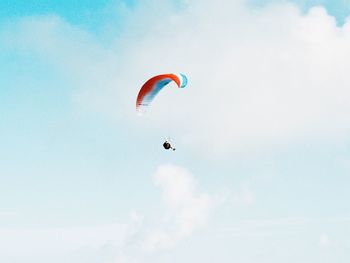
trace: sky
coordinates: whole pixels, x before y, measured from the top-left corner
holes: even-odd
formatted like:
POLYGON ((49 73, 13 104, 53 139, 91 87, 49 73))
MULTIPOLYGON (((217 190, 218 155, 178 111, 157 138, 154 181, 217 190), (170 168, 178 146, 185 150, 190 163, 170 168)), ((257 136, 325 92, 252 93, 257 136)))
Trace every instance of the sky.
POLYGON ((233 262, 246 263, 267 262, 344 263, 350 261, 350 121, 350 78, 347 70, 350 66, 350 23, 347 19, 350 9, 348 1, 258 0, 183 1, 169 0, 119 1, 115 0, 87 1, 2 1, 0 5, 0 261, 6 263, 77 262, 82 263, 233 262), (157 74, 180 72, 188 77, 188 86, 180 91, 172 83, 156 97, 147 113, 140 117, 135 113, 135 100, 140 87, 149 78, 157 74), (169 136, 177 151, 165 151, 161 145, 169 136))

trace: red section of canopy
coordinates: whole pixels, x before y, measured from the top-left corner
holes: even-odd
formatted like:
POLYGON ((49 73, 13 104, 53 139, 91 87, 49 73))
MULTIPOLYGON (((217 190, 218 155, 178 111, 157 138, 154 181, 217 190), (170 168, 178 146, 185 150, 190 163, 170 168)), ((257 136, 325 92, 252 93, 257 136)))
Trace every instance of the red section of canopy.
POLYGON ((141 106, 143 101, 145 97, 155 91, 155 88, 158 82, 165 79, 169 78, 172 79, 180 88, 181 82, 177 75, 173 74, 161 74, 163 75, 158 75, 153 77, 144 83, 139 92, 137 97, 136 104, 136 109, 137 109, 141 106))

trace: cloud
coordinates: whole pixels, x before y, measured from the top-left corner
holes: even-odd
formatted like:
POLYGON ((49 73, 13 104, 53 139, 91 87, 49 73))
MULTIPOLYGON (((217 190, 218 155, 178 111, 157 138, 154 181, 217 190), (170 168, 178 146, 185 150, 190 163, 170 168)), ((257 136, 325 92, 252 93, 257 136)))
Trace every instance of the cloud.
MULTIPOLYGON (((70 90, 72 100, 77 107, 86 110, 92 109, 95 111, 107 113, 108 111, 113 116, 117 114, 105 108, 105 104, 110 105, 112 102, 108 100, 112 88, 115 88, 116 79, 116 73, 121 66, 115 52, 104 46, 98 41, 94 35, 76 26, 70 24, 60 17, 56 15, 46 15, 44 16, 37 16, 25 17, 13 22, 2 28, 2 39, 1 43, 3 47, 9 50, 14 50, 25 56, 33 56, 61 77, 68 85, 64 88, 70 90)), ((112 97, 119 96, 114 93, 112 97)))
POLYGON ((256 201, 256 197, 254 193, 249 187, 245 185, 241 185, 238 191, 234 192, 232 195, 232 201, 234 205, 239 206, 246 206, 253 205, 256 201))
POLYGON ((139 222, 130 233, 124 244, 117 249, 118 252, 114 258, 113 263, 136 262, 154 262, 157 257, 165 251, 170 251, 185 240, 190 239, 195 232, 205 227, 214 208, 220 204, 221 200, 211 195, 199 191, 195 178, 188 170, 182 167, 170 164, 159 166, 153 176, 153 182, 161 191, 161 199, 164 206, 163 210, 157 218, 148 223, 142 220, 145 217, 133 213, 133 221, 139 222))
POLYGON ((181 240, 187 238, 197 229, 201 228, 205 225, 212 210, 215 204, 214 198, 207 194, 198 192, 195 181, 192 175, 184 168, 172 165, 163 165, 158 168, 154 176, 154 182, 162 191, 162 199, 166 206, 165 214, 161 223, 155 228, 150 231, 142 243, 142 249, 147 252, 151 252, 175 246, 181 240))
MULTIPOLYGON (((0 259, 4 262, 46 262, 50 259, 51 262, 75 262, 68 259, 83 254, 99 257, 100 250, 110 243, 114 246, 119 246, 124 243, 127 236, 127 224, 115 224, 113 225, 106 225, 86 227, 70 227, 33 229, 27 228, 0 228, 0 259), (80 252, 85 251, 84 254, 80 252)), ((84 262, 93 262, 85 260, 84 262)))
POLYGON ((320 247, 325 248, 326 248, 330 247, 332 243, 330 237, 329 238, 328 234, 324 233, 320 235, 319 239, 319 243, 320 247))
POLYGON ((337 27, 334 19, 321 7, 314 8, 306 15, 302 15, 296 7, 288 4, 276 5, 252 11, 238 1, 223 1, 225 8, 213 2, 203 1, 196 4, 189 4, 184 12, 161 18, 163 26, 158 23, 148 25, 149 34, 145 34, 135 47, 131 46, 133 56, 128 63, 132 69, 144 72, 145 78, 159 71, 182 71, 188 74, 189 85, 186 91, 165 95, 154 103, 152 114, 156 115, 153 125, 160 129, 167 124, 168 115, 184 142, 200 150, 211 154, 217 152, 239 152, 308 140, 335 140, 347 138, 350 127, 347 117, 350 111, 349 105, 346 101, 350 96, 348 88, 350 81, 344 66, 349 55, 349 26, 348 22, 342 28, 337 27), (175 108, 174 113, 167 108, 175 108))
POLYGON ((142 121, 143 129, 163 131, 170 124, 177 129, 172 132, 181 142, 209 155, 227 152, 243 152, 306 140, 340 141, 348 138, 350 127, 348 119, 350 108, 348 101, 350 78, 347 71, 350 54, 348 47, 350 43, 350 23, 346 22, 342 27, 337 27, 334 17, 328 15, 323 7, 314 7, 305 16, 292 4, 277 4, 257 9, 248 8, 245 1, 232 1, 224 0, 219 3, 205 1, 188 2, 180 8, 166 1, 161 4, 150 1, 140 3, 125 12, 125 28, 111 45, 102 44, 92 35, 79 28, 68 24, 58 17, 34 17, 21 20, 6 38, 26 49, 34 49, 50 60, 62 70, 76 87, 74 97, 78 105, 110 115, 119 122, 137 128, 134 105, 138 87, 149 77, 157 73, 172 72, 182 72, 188 75, 189 84, 186 90, 165 90, 154 103, 151 114, 142 121), (158 11, 157 17, 153 16, 154 9, 158 11))
POLYGON ((24 228, 0 228, 0 260, 9 262, 14 260, 20 262, 79 262, 94 263, 98 262, 111 263, 149 262, 161 252, 172 249, 184 240, 191 238, 195 231, 205 227, 214 208, 219 204, 216 198, 199 190, 194 176, 185 168, 169 164, 159 166, 153 177, 154 185, 160 188, 161 194, 160 200, 164 207, 156 214, 141 215, 136 211, 131 211, 127 222, 116 224, 80 227, 40 228, 36 229, 24 228), (161 215, 151 222, 149 220, 159 213, 161 215), (19 248, 22 253, 17 253, 19 248))
POLYGON ((0 219, 5 218, 10 218, 17 217, 19 214, 17 212, 11 211, 0 211, 0 219))

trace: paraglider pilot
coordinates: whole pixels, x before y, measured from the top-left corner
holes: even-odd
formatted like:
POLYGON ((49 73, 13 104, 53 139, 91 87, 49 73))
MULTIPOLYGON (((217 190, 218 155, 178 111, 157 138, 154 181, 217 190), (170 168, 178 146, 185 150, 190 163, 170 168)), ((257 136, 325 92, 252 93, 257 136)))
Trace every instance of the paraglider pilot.
POLYGON ((171 146, 170 142, 167 140, 163 143, 163 147, 167 150, 172 149, 174 152, 175 150, 175 148, 171 146))

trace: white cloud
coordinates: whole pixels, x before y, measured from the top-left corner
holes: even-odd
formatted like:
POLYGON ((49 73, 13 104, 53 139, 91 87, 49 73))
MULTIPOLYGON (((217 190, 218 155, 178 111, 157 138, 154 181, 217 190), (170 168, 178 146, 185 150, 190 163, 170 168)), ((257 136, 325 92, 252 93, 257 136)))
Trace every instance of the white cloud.
POLYGON ((239 189, 240 190, 238 190, 232 194, 232 201, 234 205, 241 206, 247 206, 252 205, 255 203, 256 199, 256 197, 254 193, 249 187, 245 185, 241 185, 239 189))
MULTIPOLYGON (((296 7, 288 4, 272 5, 262 9, 248 9, 242 1, 223 0, 219 2, 206 0, 187 3, 187 7, 177 11, 168 2, 146 1, 129 14, 124 33, 116 38, 115 43, 107 47, 81 28, 73 26, 56 16, 25 18, 15 25, 10 25, 2 40, 7 39, 8 45, 26 52, 39 54, 54 65, 74 89, 73 96, 78 105, 110 115, 125 127, 142 125, 143 130, 162 133, 169 125, 174 127, 172 136, 193 148, 210 155, 219 152, 242 152, 305 140, 342 140, 348 137, 350 130, 349 114, 350 82, 348 71, 350 67, 350 21, 337 28, 334 18, 328 15, 322 7, 314 8, 306 15, 302 15, 296 7), (156 73, 183 72, 189 77, 189 86, 183 90, 166 89, 155 102, 151 112, 143 120, 137 119, 134 108, 137 90, 144 80, 156 73), (154 16, 155 9, 160 15, 154 16)), ((44 249, 50 255, 52 248, 66 251, 86 244, 97 250, 112 234, 123 239, 116 262, 137 262, 140 246, 146 251, 153 252, 172 247, 193 234, 195 230, 205 225, 215 202, 208 194, 199 192, 193 177, 186 169, 172 165, 160 167, 153 179, 162 191, 165 208, 164 216, 153 226, 145 226, 142 215, 131 213, 131 223, 119 234, 112 229, 78 230, 21 231, 1 230, 3 255, 17 252, 9 246, 25 248, 19 257, 29 255, 37 258, 44 249)), ((255 194, 249 189, 242 188, 235 197, 238 204, 254 204, 255 194)), ((330 243, 327 234, 320 236, 320 245, 330 243)), ((289 220, 280 224, 300 225, 304 222, 289 220)))
POLYGON ((190 236, 195 230, 204 226, 207 221, 215 202, 214 198, 204 193, 199 193, 197 189, 196 183, 192 175, 184 168, 172 165, 164 165, 159 167, 154 177, 154 183, 162 189, 162 197, 166 207, 166 211, 161 224, 150 230, 142 244, 142 248, 147 252, 152 252, 173 246, 181 240, 190 236))
POLYGON ((183 13, 161 18, 162 23, 149 24, 148 31, 135 45, 131 44, 132 56, 127 62, 131 71, 138 70, 142 80, 157 72, 182 71, 188 74, 189 80, 188 88, 182 92, 170 91, 155 102, 152 111, 153 125, 160 129, 168 124, 168 118, 176 129, 175 134, 181 137, 184 142, 204 152, 243 151, 254 148, 267 147, 308 139, 314 140, 323 139, 330 140, 346 138, 350 128, 347 116, 350 112, 348 101, 350 94, 348 87, 350 82, 347 72, 349 37, 349 23, 345 24, 341 29, 337 27, 334 18, 329 16, 322 7, 313 8, 307 15, 301 15, 298 9, 292 5, 285 4, 252 11, 234 1, 222 1, 221 5, 211 1, 202 1, 195 4, 191 3, 183 13))
POLYGON ((105 105, 112 105, 115 101, 111 97, 116 98, 117 94, 110 94, 115 87, 117 75, 116 74, 122 66, 116 52, 104 46, 92 35, 78 27, 72 25, 68 23, 61 17, 54 15, 48 15, 46 16, 35 16, 22 18, 16 23, 9 24, 2 32, 2 43, 5 47, 15 49, 19 51, 24 55, 33 54, 38 55, 43 62, 66 80, 67 84, 72 90, 72 99, 79 108, 88 109, 92 108, 96 111, 105 112, 109 112, 113 116, 118 115, 118 112, 111 112, 110 108, 106 109, 105 105))
MULTIPOLYGON (((0 228, 0 260, 3 262, 47 262, 48 259, 52 262, 62 262, 62 258, 67 257, 65 262, 69 262, 68 255, 73 256, 78 251, 85 250, 90 253, 96 253, 111 242, 115 246, 119 246, 124 243, 127 233, 127 226, 122 224, 116 224, 114 225, 109 225, 90 227, 72 227, 50 228, 35 229, 21 228, 0 228)), ((93 262, 91 261, 83 261, 86 262, 93 262)))
POLYGON ((17 212, 11 211, 0 211, 0 219, 3 218, 11 218, 15 217, 19 215, 17 212))
POLYGON ((319 239, 319 243, 320 247, 325 248, 326 248, 330 247, 332 243, 330 238, 328 234, 324 233, 320 235, 319 239))
POLYGON ((140 4, 128 13, 124 33, 116 38, 115 45, 107 47, 79 28, 71 26, 56 17, 34 18, 23 20, 8 38, 26 48, 36 48, 38 52, 50 58, 68 75, 78 88, 75 97, 79 104, 116 116, 125 123, 138 126, 134 106, 137 90, 143 81, 154 74, 168 72, 182 72, 188 74, 189 84, 187 90, 171 90, 162 92, 153 105, 151 111, 141 124, 143 128, 161 131, 174 127, 172 135, 192 147, 208 154, 227 152, 242 152, 305 140, 341 140, 348 137, 350 130, 349 114, 350 80, 347 70, 349 66, 350 22, 346 22, 342 27, 337 27, 334 18, 328 15, 322 7, 316 7, 304 16, 296 7, 290 4, 271 5, 260 9, 249 9, 243 1, 224 0, 219 3, 211 1, 188 2, 185 8, 176 8, 166 1, 161 4, 150 1, 140 4), (155 17, 148 10, 162 11, 155 17))
POLYGON ((216 199, 208 194, 199 191, 195 179, 191 173, 184 168, 172 165, 163 165, 158 167, 153 177, 154 184, 161 189, 161 200, 164 206, 160 212, 161 216, 157 219, 151 222, 144 219, 154 217, 154 215, 142 215, 135 211, 131 211, 128 222, 121 224, 79 227, 43 228, 36 229, 20 228, 0 228, 0 261, 9 262, 13 261, 20 262, 75 262, 94 263, 98 262, 109 263, 152 262, 152 258, 165 249, 171 249, 184 240, 190 238, 195 231, 205 226, 214 206, 218 204, 216 199))

